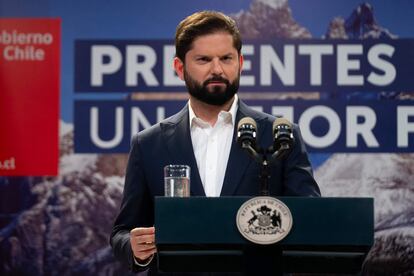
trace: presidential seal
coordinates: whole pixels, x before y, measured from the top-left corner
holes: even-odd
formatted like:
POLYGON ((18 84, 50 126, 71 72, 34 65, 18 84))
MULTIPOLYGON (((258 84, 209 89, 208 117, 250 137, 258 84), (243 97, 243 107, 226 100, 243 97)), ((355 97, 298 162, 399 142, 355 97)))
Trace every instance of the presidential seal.
POLYGON ((259 244, 272 244, 281 240, 287 236, 291 229, 293 221, 291 212, 287 206, 281 201, 275 198, 262 196, 264 197, 255 197, 245 202, 238 211, 236 219, 236 223, 239 231, 245 238, 254 243, 259 244))

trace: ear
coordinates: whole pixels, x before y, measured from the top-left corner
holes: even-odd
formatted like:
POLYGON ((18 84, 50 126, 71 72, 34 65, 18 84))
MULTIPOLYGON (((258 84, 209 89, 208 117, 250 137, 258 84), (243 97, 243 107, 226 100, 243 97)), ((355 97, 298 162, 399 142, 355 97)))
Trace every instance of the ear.
POLYGON ((173 61, 173 64, 175 71, 180 79, 183 80, 184 80, 184 63, 177 57, 175 57, 173 61))
POLYGON ((242 71, 244 59, 243 55, 240 54, 239 61, 239 66, 240 74, 242 71))

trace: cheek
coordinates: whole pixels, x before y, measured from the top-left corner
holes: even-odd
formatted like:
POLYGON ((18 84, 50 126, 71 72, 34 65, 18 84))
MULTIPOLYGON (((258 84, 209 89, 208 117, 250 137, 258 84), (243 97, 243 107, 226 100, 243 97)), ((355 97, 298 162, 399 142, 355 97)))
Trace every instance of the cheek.
POLYGON ((193 77, 195 79, 200 80, 205 78, 208 77, 209 73, 209 71, 206 66, 200 66, 194 67, 194 66, 192 67, 188 67, 187 73, 193 77))
POLYGON ((227 70, 225 70, 227 77, 233 80, 233 79, 237 78, 240 73, 239 67, 238 66, 236 67, 232 66, 231 68, 227 68, 227 70))

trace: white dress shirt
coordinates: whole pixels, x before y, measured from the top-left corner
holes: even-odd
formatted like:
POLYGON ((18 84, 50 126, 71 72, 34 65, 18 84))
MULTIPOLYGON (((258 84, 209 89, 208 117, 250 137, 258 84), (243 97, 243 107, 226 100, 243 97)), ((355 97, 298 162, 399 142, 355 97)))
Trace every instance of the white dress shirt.
POLYGON ((211 197, 216 197, 220 196, 230 152, 233 136, 235 122, 238 105, 238 99, 236 94, 234 100, 229 112, 221 111, 218 115, 217 122, 213 127, 208 123, 197 117, 192 109, 191 104, 189 104, 189 117, 191 138, 195 157, 197 164, 199 173, 204 189, 206 196, 211 197))

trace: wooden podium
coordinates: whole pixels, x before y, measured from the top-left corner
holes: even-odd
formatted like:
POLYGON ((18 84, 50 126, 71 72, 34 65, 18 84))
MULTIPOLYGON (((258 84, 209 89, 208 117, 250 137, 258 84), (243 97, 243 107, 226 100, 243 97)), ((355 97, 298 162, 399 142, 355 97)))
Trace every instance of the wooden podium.
POLYGON ((156 197, 155 202, 155 214, 156 242, 158 250, 158 267, 161 272, 244 272, 248 274, 263 273, 269 272, 273 275, 285 272, 312 273, 355 273, 360 271, 367 253, 373 244, 374 234, 374 223, 373 198, 321 198, 299 197, 276 197, 289 207, 293 217, 293 225, 289 234, 280 242, 270 245, 257 245, 247 240, 239 233, 236 223, 236 215, 241 205, 252 197, 224 197, 212 198, 200 197, 178 198, 156 197))

